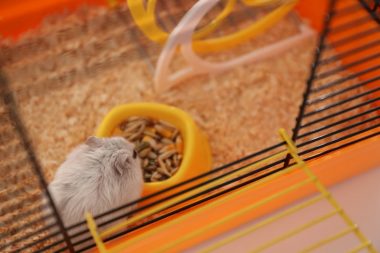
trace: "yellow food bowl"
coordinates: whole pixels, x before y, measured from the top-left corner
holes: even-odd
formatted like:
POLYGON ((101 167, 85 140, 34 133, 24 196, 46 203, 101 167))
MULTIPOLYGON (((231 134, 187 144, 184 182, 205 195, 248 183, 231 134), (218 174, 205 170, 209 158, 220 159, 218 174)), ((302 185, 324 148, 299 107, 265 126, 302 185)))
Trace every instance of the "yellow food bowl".
MULTIPOLYGON (((212 166, 211 152, 207 138, 196 125, 190 116, 186 113, 178 108, 166 105, 154 103, 132 103, 118 106, 112 109, 106 116, 103 121, 97 129, 96 136, 101 137, 107 137, 115 135, 114 132, 119 126, 119 125, 130 117, 135 116, 149 117, 155 119, 166 121, 177 128, 182 136, 184 144, 183 159, 177 172, 171 177, 163 181, 144 183, 143 195, 145 196, 159 191, 210 170, 212 166)), ((173 193, 172 191, 160 196, 161 197, 168 194, 173 193)))

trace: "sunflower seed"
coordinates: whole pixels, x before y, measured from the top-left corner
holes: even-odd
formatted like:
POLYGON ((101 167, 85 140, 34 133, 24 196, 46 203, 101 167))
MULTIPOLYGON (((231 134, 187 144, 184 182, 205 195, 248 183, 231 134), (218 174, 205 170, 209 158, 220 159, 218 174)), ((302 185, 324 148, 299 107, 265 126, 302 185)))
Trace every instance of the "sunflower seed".
POLYGON ((170 150, 172 151, 168 151, 160 155, 159 158, 162 158, 160 159, 164 160, 170 157, 176 153, 176 151, 174 150, 170 150))
POLYGON ((126 125, 125 125, 124 129, 122 129, 126 134, 131 133, 132 133, 136 130, 141 127, 142 124, 139 122, 135 121, 135 122, 130 123, 126 125))
POLYGON ((157 169, 160 173, 165 175, 169 177, 171 176, 171 174, 167 169, 162 167, 158 167, 157 169))
POLYGON ((145 118, 137 116, 136 116, 132 116, 128 118, 127 122, 129 123, 135 121, 139 121, 145 118))
POLYGON ((149 160, 147 159, 143 159, 143 163, 142 164, 143 168, 147 167, 149 164, 149 160))
POLYGON ((175 148, 174 144, 168 144, 170 145, 163 146, 159 151, 160 154, 165 153, 169 151, 175 151, 175 148))
POLYGON ((149 165, 145 167, 144 170, 145 171, 149 171, 153 172, 156 171, 157 167, 156 165, 149 165))
POLYGON ((173 163, 174 167, 178 167, 179 163, 178 154, 175 154, 173 157, 173 163))
POLYGON ((151 152, 148 154, 148 158, 152 159, 156 159, 157 158, 157 154, 153 152, 151 152))
POLYGON ((161 141, 163 144, 168 144, 166 145, 174 144, 173 141, 167 138, 162 138, 161 141))
POLYGON ((169 138, 171 137, 172 133, 171 131, 159 125, 156 125, 155 128, 160 135, 164 137, 169 138))
POLYGON ((139 152, 144 149, 150 147, 149 143, 145 142, 143 142, 139 143, 137 146, 137 143, 135 148, 137 152, 139 152))
POLYGON ((135 133, 127 137, 128 140, 132 142, 136 141, 140 136, 142 134, 138 133, 135 133))
POLYGON ((149 143, 150 146, 154 149, 156 149, 157 143, 151 136, 144 136, 142 140, 144 142, 149 143))
POLYGON ((155 139, 158 139, 159 136, 156 134, 156 132, 155 128, 146 128, 144 131, 144 135, 150 136, 151 137, 155 139))
POLYGON ((177 136, 179 136, 179 132, 178 129, 175 129, 173 133, 172 132, 171 140, 174 140, 172 141, 176 140, 177 136))
POLYGON ((161 180, 161 176, 162 177, 158 171, 156 171, 152 174, 151 179, 151 181, 154 182, 155 181, 159 181, 160 178, 161 180))
POLYGON ((151 152, 151 148, 149 147, 147 148, 146 148, 140 151, 139 154, 140 157, 143 158, 147 157, 150 152, 151 152))
POLYGON ((165 121, 161 120, 159 120, 158 123, 162 126, 168 128, 170 129, 168 130, 174 131, 176 128, 171 124, 165 121))

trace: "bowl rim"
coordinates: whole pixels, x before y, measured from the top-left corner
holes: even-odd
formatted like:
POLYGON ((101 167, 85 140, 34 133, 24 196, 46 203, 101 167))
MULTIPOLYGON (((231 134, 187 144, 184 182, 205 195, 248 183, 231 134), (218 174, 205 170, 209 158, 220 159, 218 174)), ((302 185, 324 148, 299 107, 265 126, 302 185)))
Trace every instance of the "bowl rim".
MULTIPOLYGON (((112 133, 117 126, 128 117, 133 116, 143 116, 150 117, 160 120, 157 116, 160 112, 178 118, 183 125, 183 131, 179 129, 181 136, 182 134, 184 148, 182 161, 176 173, 167 179, 155 182, 144 182, 144 185, 149 187, 162 186, 166 185, 169 186, 185 178, 186 178, 187 170, 190 169, 190 165, 191 157, 193 157, 195 146, 195 136, 197 129, 195 123, 188 113, 176 107, 164 104, 149 102, 136 103, 124 104, 113 107, 106 115, 97 129, 95 135, 98 137, 108 137, 112 136, 112 133), (141 111, 147 112, 141 115, 141 111)), ((169 120, 168 122, 172 124, 169 120)))

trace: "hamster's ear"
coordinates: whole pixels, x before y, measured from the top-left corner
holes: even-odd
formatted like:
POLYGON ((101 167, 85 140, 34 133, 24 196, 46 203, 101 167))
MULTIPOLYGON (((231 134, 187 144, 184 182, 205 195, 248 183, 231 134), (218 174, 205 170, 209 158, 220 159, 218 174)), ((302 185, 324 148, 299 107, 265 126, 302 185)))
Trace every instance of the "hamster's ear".
POLYGON ((131 165, 131 159, 129 155, 124 152, 120 152, 118 155, 117 159, 115 162, 115 163, 114 167, 118 175, 119 174, 121 177, 125 172, 125 171, 129 170, 131 165))
POLYGON ((89 136, 85 143, 85 144, 89 146, 89 147, 96 148, 101 146, 102 144, 102 139, 98 138, 94 136, 89 136))

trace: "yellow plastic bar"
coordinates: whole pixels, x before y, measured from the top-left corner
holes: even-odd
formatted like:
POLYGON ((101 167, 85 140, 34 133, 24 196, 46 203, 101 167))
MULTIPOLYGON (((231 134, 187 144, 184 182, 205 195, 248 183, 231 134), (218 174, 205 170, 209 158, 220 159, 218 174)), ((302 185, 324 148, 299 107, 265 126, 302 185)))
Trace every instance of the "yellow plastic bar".
POLYGON ((235 46, 246 41, 255 37, 263 33, 278 22, 294 8, 298 1, 299 0, 293 0, 288 3, 281 5, 271 12, 257 21, 253 24, 242 30, 222 37, 208 39, 200 41, 200 40, 193 42, 193 49, 198 52, 210 52, 221 51, 235 46))
POLYGON ((250 190, 281 176, 295 169, 299 165, 293 165, 284 170, 280 171, 265 178, 253 184, 240 189, 238 191, 228 194, 225 198, 216 200, 189 213, 187 213, 178 218, 167 223, 159 227, 140 235, 133 238, 122 244, 122 247, 127 248, 137 242, 142 241, 146 238, 150 237, 155 235, 153 234, 159 233, 169 227, 180 224, 182 220, 187 219, 201 212, 211 209, 232 199, 237 197, 241 194, 245 192, 250 190))
MULTIPOLYGON (((200 38, 204 37, 213 32, 225 19, 233 10, 236 4, 236 0, 229 0, 222 12, 209 24, 195 33, 193 47, 195 51, 200 52, 220 51, 230 47, 232 47, 244 42, 264 32, 278 22, 296 6, 298 0, 280 1, 282 5, 280 5, 268 14, 253 24, 242 30, 226 36, 210 39, 200 40, 200 38)), ((150 40, 161 44, 165 43, 169 36, 169 34, 161 29, 156 22, 155 12, 156 0, 149 0, 147 4, 147 10, 145 8, 142 0, 128 0, 127 3, 132 16, 137 25, 150 40)), ((250 3, 253 1, 246 1, 248 5, 254 6, 277 3, 280 2, 277 0, 261 0, 256 2, 256 4, 250 3)))
MULTIPOLYGON (((371 247, 372 243, 368 241, 366 243, 362 243, 362 244, 356 247, 350 251, 348 252, 351 253, 355 253, 359 252, 363 249, 369 247, 367 248, 371 247)), ((377 252, 376 250, 374 251, 373 252, 377 252)), ((372 252, 372 251, 370 249, 370 252, 372 252)))
POLYGON ((85 216, 87 223, 87 225, 92 236, 97 246, 99 252, 102 253, 106 253, 108 252, 106 248, 97 231, 97 228, 96 223, 92 215, 88 212, 87 213, 86 211, 85 216))
MULTIPOLYGON (((349 227, 354 227, 355 225, 352 221, 332 196, 331 196, 326 188, 319 180, 310 169, 306 164, 302 168, 305 172, 310 178, 315 178, 315 184, 318 190, 319 191, 326 196, 327 199, 330 203, 336 210, 340 210, 339 214, 345 222, 349 227)), ((289 148, 289 151, 297 163, 304 163, 300 157, 298 156, 297 149, 294 144, 286 133, 284 129, 280 129, 280 134, 287 144, 289 148)), ((359 229, 357 229, 353 231, 359 239, 363 244, 369 242, 359 229)), ((370 252, 376 252, 375 248, 371 243, 368 247, 368 248, 370 252)))
MULTIPOLYGON (((310 183, 314 180, 310 179, 307 179, 291 186, 285 189, 259 201, 236 212, 229 215, 217 221, 206 225, 200 229, 194 231, 186 235, 184 235, 179 238, 175 239, 171 242, 164 245, 153 251, 155 253, 159 253, 164 252, 183 242, 196 236, 205 233, 206 231, 216 227, 221 224, 222 224, 253 210, 262 206, 290 192, 300 188, 305 185, 310 183)), ((177 223, 179 226, 178 222, 177 223)))
POLYGON ((339 213, 339 210, 335 210, 333 211, 328 213, 324 215, 314 219, 309 222, 294 229, 282 235, 277 237, 274 239, 270 241, 251 251, 249 252, 254 253, 260 252, 294 235, 298 234, 315 225, 333 216, 338 213, 339 213))
POLYGON ((285 2, 289 2, 289 0, 242 0, 242 1, 245 5, 252 6, 263 6, 267 5, 280 4, 285 2))
POLYGON ((202 253, 206 253, 211 252, 235 240, 255 231, 262 227, 272 223, 282 218, 292 214, 302 209, 312 205, 317 202, 325 198, 324 197, 323 195, 317 195, 317 196, 309 200, 295 206, 287 209, 284 211, 266 219, 250 227, 232 235, 231 236, 217 242, 216 243, 205 248, 200 251, 202 253))
POLYGON ((101 233, 101 237, 103 238, 112 234, 129 225, 133 223, 149 216, 153 214, 161 211, 177 203, 186 198, 210 188, 219 184, 234 177, 249 171, 253 168, 258 166, 262 164, 266 164, 271 161, 278 158, 282 157, 287 154, 287 151, 282 151, 258 162, 248 166, 238 171, 236 171, 225 177, 214 181, 206 185, 199 187, 179 196, 172 199, 164 202, 140 214, 138 214, 110 228, 101 233))
MULTIPOLYGON (((169 34, 159 27, 156 21, 155 9, 156 9, 157 0, 148 0, 146 11, 145 9, 143 0, 127 0, 128 6, 134 20, 137 25, 148 38, 155 42, 160 43, 165 43, 169 36, 169 34)), ((227 2, 221 13, 210 23, 198 31, 194 33, 194 38, 198 39, 204 37, 208 35, 214 31, 221 25, 224 20, 233 10, 236 4, 236 0, 227 0, 227 2)))
POLYGON ((346 235, 357 229, 357 226, 353 227, 350 227, 340 232, 322 240, 315 243, 304 249, 299 252, 303 253, 307 253, 315 250, 329 243, 346 235))

